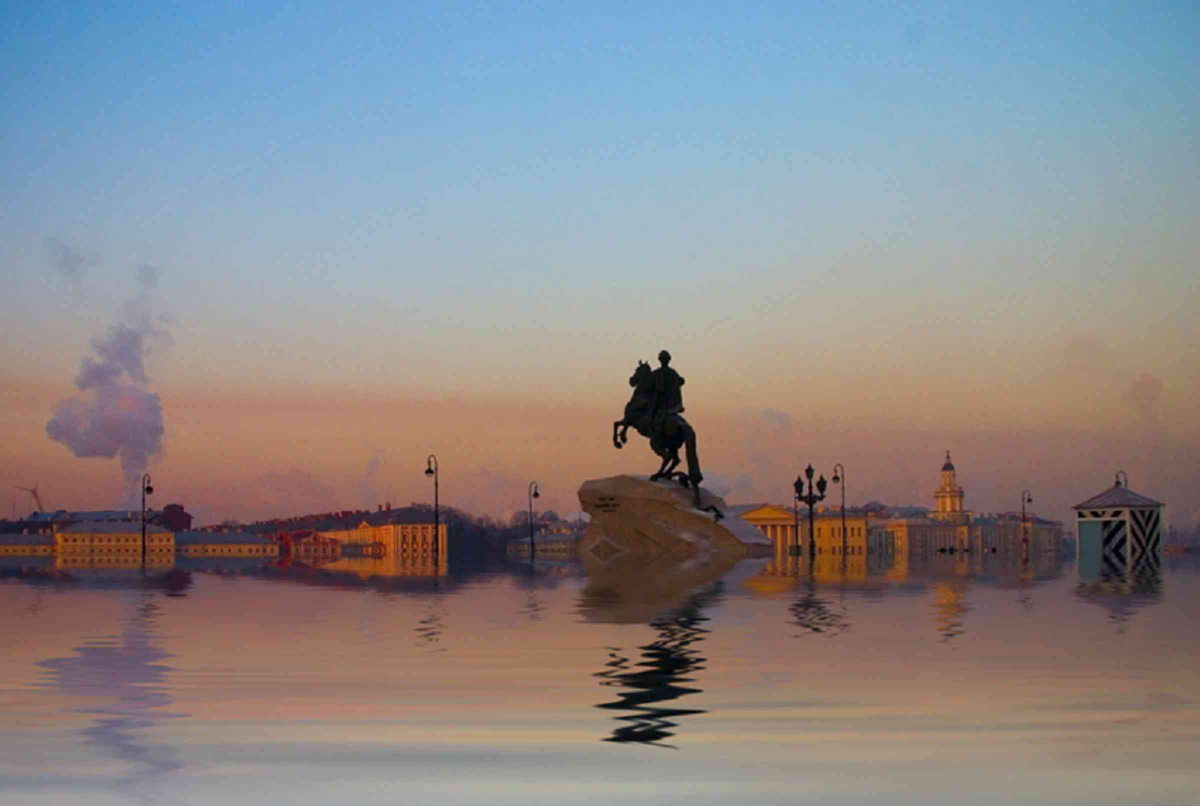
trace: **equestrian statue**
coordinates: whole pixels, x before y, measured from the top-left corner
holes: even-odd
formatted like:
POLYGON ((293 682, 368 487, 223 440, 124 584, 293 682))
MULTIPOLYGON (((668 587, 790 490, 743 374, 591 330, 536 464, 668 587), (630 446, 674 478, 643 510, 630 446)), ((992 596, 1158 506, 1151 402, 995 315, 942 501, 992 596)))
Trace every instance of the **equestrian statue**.
POLYGON ((630 427, 650 440, 651 449, 663 460, 659 469, 649 480, 674 479, 684 486, 693 488, 699 502, 699 485, 703 479, 698 458, 695 432, 682 416, 684 409, 681 389, 685 379, 669 365, 672 356, 664 349, 659 355, 660 366, 652 371, 648 363, 640 361, 629 382, 634 390, 624 412, 624 418, 613 423, 613 444, 619 450, 628 441, 627 432, 630 427), (680 448, 686 448, 687 473, 675 470, 680 463, 680 448))

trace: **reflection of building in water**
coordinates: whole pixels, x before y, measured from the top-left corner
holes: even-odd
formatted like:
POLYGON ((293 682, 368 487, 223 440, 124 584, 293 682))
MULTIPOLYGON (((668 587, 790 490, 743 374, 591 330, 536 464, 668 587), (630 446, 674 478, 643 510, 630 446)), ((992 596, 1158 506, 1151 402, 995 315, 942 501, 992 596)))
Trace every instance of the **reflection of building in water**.
POLYGON ((835 636, 850 630, 850 625, 844 605, 835 609, 826 599, 818 596, 816 590, 810 589, 789 605, 789 611, 792 617, 792 624, 802 629, 796 637, 815 635, 835 636))
POLYGON ((709 619, 702 614, 703 609, 715 603, 721 595, 721 585, 717 583, 706 590, 692 595, 678 610, 652 620, 649 625, 659 633, 656 640, 640 647, 641 661, 632 667, 630 658, 622 654, 620 648, 611 648, 605 670, 594 675, 602 679, 602 685, 626 690, 617 692, 618 700, 597 705, 601 709, 631 712, 614 718, 623 724, 603 740, 620 743, 640 743, 663 747, 675 747, 666 743, 678 725, 674 720, 684 716, 705 713, 704 709, 688 709, 662 705, 703 690, 683 685, 694 682, 693 673, 703 670, 706 660, 695 647, 703 640, 708 631, 701 626, 709 619))
POLYGON ((967 581, 962 579, 949 579, 933 584, 933 598, 934 620, 943 642, 948 642, 965 632, 964 617, 971 607, 966 603, 967 581))
MULTIPOLYGON (((77 523, 55 533, 59 568, 105 567, 110 568, 137 568, 142 566, 142 535, 140 523, 113 521, 107 522, 77 523)), ((175 546, 174 534, 159 525, 146 524, 146 565, 158 567, 174 565, 175 546)))
POLYGON ((52 557, 55 553, 55 545, 54 536, 47 534, 0 534, 0 557, 52 557))
POLYGON ((279 544, 267 537, 248 533, 226 532, 181 532, 175 534, 175 544, 178 555, 186 557, 229 557, 267 559, 273 559, 279 557, 279 544))
MULTIPOLYGON (((436 538, 432 521, 425 522, 425 513, 385 513, 389 520, 373 524, 369 519, 363 519, 356 528, 317 531, 310 543, 318 551, 329 544, 324 541, 333 541, 337 545, 333 549, 340 556, 356 555, 362 557, 386 559, 390 575, 444 575, 448 568, 448 540, 447 523, 438 523, 436 538)), ((316 560, 338 558, 333 556, 316 556, 316 560)))
MULTIPOLYGON (((1051 562, 1062 557, 1062 528, 1059 522, 1012 513, 978 516, 965 508, 965 492, 957 481, 956 470, 948 452, 941 470, 941 485, 934 491, 935 507, 933 511, 912 507, 888 507, 874 502, 846 512, 846 550, 843 558, 841 513, 837 507, 819 508, 814 524, 815 560, 812 575, 826 579, 851 581, 877 573, 903 579, 915 565, 927 565, 934 554, 969 555, 976 558, 985 554, 1051 562)), ((807 569, 809 530, 806 513, 801 512, 798 536, 794 511, 786 507, 762 504, 731 508, 731 513, 754 525, 774 542, 774 554, 763 574, 796 576, 807 569), (788 548, 799 536, 803 558, 791 557, 788 548)), ((963 561, 959 573, 972 572, 971 563, 963 561)))
MULTIPOLYGON (((572 530, 564 533, 540 534, 533 537, 534 547, 534 555, 536 559, 574 560, 576 554, 576 550, 582 536, 582 530, 572 530)), ((506 548, 508 556, 515 559, 528 560, 530 552, 530 542, 529 537, 515 538, 509 541, 506 548)))
POLYGON ((173 657, 161 647, 154 630, 160 611, 154 593, 138 592, 136 613, 126 623, 120 636, 97 637, 87 641, 69 656, 44 660, 37 664, 43 671, 39 686, 64 696, 87 698, 91 703, 79 711, 94 716, 92 723, 79 731, 85 742, 129 765, 126 781, 129 788, 139 788, 181 767, 174 749, 151 744, 143 732, 164 720, 184 715, 164 711, 172 702, 167 676, 172 671, 164 662, 173 657))
POLYGON ((996 554, 1018 556, 1027 560, 1033 557, 1062 558, 1062 526, 1060 522, 1044 519, 1028 513, 1023 520, 1019 513, 1001 513, 978 516, 964 507, 965 493, 957 481, 955 468, 948 451, 941 472, 941 485, 934 491, 935 510, 924 515, 883 518, 873 525, 874 541, 881 545, 892 545, 897 554, 924 555, 939 553, 996 554))
POLYGON ((1102 571, 1095 579, 1081 578, 1075 590, 1076 596, 1083 601, 1098 605, 1108 611, 1108 618, 1120 632, 1124 632, 1133 616, 1137 611, 1156 604, 1162 600, 1162 575, 1157 568, 1143 566, 1134 570, 1117 574, 1102 571))
MULTIPOLYGON (((114 520, 92 523, 76 523, 52 533, 32 533, 0 536, 0 556, 53 558, 53 565, 58 570, 115 569, 138 569, 142 567, 142 535, 140 522, 114 520)), ((170 532, 159 525, 146 524, 146 566, 159 570, 173 567, 177 555, 181 558, 275 560, 280 552, 278 543, 260 535, 216 532, 170 532)))
MULTIPOLYGON (((754 504, 729 508, 728 514, 734 515, 756 527, 773 542, 776 556, 788 557, 787 546, 795 545, 797 538, 796 517, 793 509, 769 504, 754 504)), ((814 519, 814 533, 817 558, 835 557, 840 560, 843 555, 842 520, 839 507, 822 507, 817 510, 814 519)), ((873 514, 867 510, 848 508, 846 513, 845 542, 847 559, 862 558, 867 555, 867 534, 873 514)), ((809 527, 806 511, 801 513, 799 527, 799 544, 807 557, 809 541, 809 527)))

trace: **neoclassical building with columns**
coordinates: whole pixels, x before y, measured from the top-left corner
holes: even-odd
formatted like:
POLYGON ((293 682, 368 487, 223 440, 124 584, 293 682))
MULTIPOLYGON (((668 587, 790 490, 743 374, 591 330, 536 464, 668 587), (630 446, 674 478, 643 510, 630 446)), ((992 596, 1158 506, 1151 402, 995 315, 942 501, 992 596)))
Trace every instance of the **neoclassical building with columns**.
MULTIPOLYGON (((980 516, 965 508, 965 491, 958 482, 956 468, 948 450, 940 472, 940 485, 933 491, 934 508, 892 507, 871 503, 861 508, 846 508, 844 544, 840 507, 820 507, 813 523, 814 572, 827 564, 842 574, 866 576, 868 568, 902 573, 909 565, 910 558, 942 553, 980 556, 994 554, 1022 558, 1056 556, 1062 551, 1062 523, 1028 515, 1022 520, 1020 513, 1003 513, 980 516)), ((755 504, 731 508, 731 513, 755 526, 773 541, 776 561, 770 565, 782 573, 800 563, 787 549, 799 540, 804 556, 808 555, 809 535, 807 513, 801 511, 798 525, 795 511, 783 505, 755 504)))

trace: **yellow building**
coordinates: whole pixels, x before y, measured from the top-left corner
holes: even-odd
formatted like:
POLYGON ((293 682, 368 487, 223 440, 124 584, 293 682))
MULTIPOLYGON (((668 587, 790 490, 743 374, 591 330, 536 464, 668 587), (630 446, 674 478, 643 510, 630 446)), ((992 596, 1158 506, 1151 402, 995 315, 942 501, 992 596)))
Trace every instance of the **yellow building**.
MULTIPOLYGON (((565 533, 539 534, 534 537, 534 554, 536 560, 571 560, 575 559, 577 547, 581 538, 582 532, 571 530, 565 533)), ((528 537, 510 539, 506 547, 508 556, 521 560, 528 560, 530 551, 530 541, 528 537)))
MULTIPOLYGON (((142 528, 140 523, 124 522, 93 522, 76 524, 55 532, 57 563, 60 567, 139 567, 142 563, 142 528)), ((146 554, 145 559, 146 565, 165 566, 173 565, 175 552, 174 533, 152 523, 145 526, 146 554)))
POLYGON ((261 535, 245 533, 221 532, 180 532, 175 535, 176 552, 182 557, 227 557, 267 559, 276 559, 279 555, 279 545, 273 540, 261 535))
POLYGON ((291 549, 291 559, 311 564, 317 564, 329 562, 339 559, 341 555, 340 548, 340 543, 319 533, 313 533, 295 537, 292 542, 291 549))
POLYGON ((934 490, 935 508, 929 515, 935 520, 958 523, 967 523, 971 517, 971 513, 964 508, 965 493, 962 487, 958 485, 956 478, 956 470, 951 460, 950 452, 947 450, 945 461, 941 470, 941 485, 934 490))
MULTIPOLYGON (((997 555, 1026 560, 1038 557, 1054 558, 1062 549, 1062 525, 1058 522, 1010 513, 979 517, 965 508, 965 492, 957 481, 955 468, 948 451, 941 472, 941 485, 934 490, 935 508, 899 507, 889 513, 886 507, 872 503, 861 509, 846 509, 844 550, 841 514, 837 507, 822 507, 815 512, 814 529, 815 554, 811 572, 814 578, 852 580, 870 571, 894 579, 904 579, 916 561, 926 566, 925 558, 942 554, 956 556, 953 568, 964 573, 981 568, 983 555, 997 555)), ((800 510, 798 535, 795 511, 787 507, 765 504, 730 507, 729 512, 756 527, 773 542, 773 558, 763 573, 769 575, 796 576, 806 567, 810 550, 807 509, 800 510), (798 542, 802 555, 796 558, 789 549, 798 542)))
POLYGON ((317 533, 320 538, 335 541, 340 548, 340 555, 349 556, 346 546, 355 546, 357 553, 371 557, 390 559, 389 567, 395 569, 395 573, 402 575, 444 575, 448 569, 448 535, 447 524, 443 522, 438 524, 435 543, 434 523, 387 523, 374 525, 363 519, 355 529, 321 531, 317 533), (436 552, 437 568, 433 567, 436 552))
POLYGON ((53 536, 45 534, 0 534, 0 557, 20 557, 53 556, 55 552, 54 540, 53 536))
MULTIPOLYGON (((843 542, 843 522, 840 509, 831 507, 823 507, 816 510, 813 524, 817 557, 841 557, 845 546, 845 555, 849 557, 861 557, 866 555, 867 536, 871 516, 864 510, 847 509, 845 520, 845 538, 843 542)), ((731 507, 732 513, 759 529, 777 547, 785 547, 796 543, 796 517, 794 511, 781 506, 766 504, 758 504, 745 507, 731 507)), ((802 510, 799 519, 800 544, 807 556, 809 541, 809 524, 806 510, 802 510)))
POLYGON ((956 478, 956 471, 948 450, 941 471, 941 485, 934 491, 935 509, 923 515, 885 518, 874 522, 869 540, 872 547, 893 547, 897 558, 927 555, 935 553, 980 555, 987 554, 1018 555, 1027 559, 1035 555, 1056 555, 1062 551, 1062 523, 1029 515, 1023 519, 1017 512, 978 516, 964 507, 965 493, 956 478))
MULTIPOLYGON (((867 575, 867 537, 870 532, 871 512, 847 508, 844 529, 844 543, 842 515, 839 508, 823 507, 816 511, 813 524, 815 556, 812 570, 816 578, 847 580, 865 579, 867 575)), ((797 543, 796 515, 794 511, 781 506, 766 504, 731 507, 728 514, 736 516, 755 527, 772 541, 772 559, 763 573, 767 575, 796 576, 806 565, 810 549, 807 510, 800 512, 799 533, 800 556, 795 556, 790 549, 797 543)))

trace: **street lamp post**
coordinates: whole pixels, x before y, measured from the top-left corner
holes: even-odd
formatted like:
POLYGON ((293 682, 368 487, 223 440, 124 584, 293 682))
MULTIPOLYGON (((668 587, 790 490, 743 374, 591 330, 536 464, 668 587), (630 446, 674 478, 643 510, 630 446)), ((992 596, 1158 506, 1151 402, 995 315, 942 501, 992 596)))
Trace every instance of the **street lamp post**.
POLYGON ((529 530, 529 540, 530 562, 533 562, 535 553, 534 532, 533 501, 540 497, 537 481, 531 481, 528 488, 529 498, 528 496, 529 508, 528 516, 529 530))
POLYGON ((146 534, 146 496, 154 493, 149 472, 143 474, 141 481, 141 561, 144 570, 146 562, 147 549, 146 534))
POLYGON ((798 494, 794 491, 793 496, 794 522, 794 537, 792 545, 789 546, 789 556, 800 557, 802 554, 800 542, 799 502, 798 494))
POLYGON ((807 504, 809 511, 809 555, 810 563, 815 559, 816 549, 815 544, 814 517, 814 507, 817 502, 824 500, 827 483, 822 474, 816 484, 816 493, 813 489, 813 480, 814 470, 810 463, 805 469, 804 476, 808 483, 808 492, 804 494, 804 478, 798 476, 794 484, 795 495, 798 501, 807 504))
POLYGON ((426 476, 432 476, 434 484, 434 528, 432 552, 433 565, 436 572, 439 567, 440 527, 439 496, 439 474, 437 456, 431 453, 427 458, 427 467, 424 472, 426 476))
POLYGON ((1021 501, 1022 507, 1021 511, 1022 555, 1023 560, 1028 559, 1029 545, 1029 540, 1027 524, 1026 507, 1026 503, 1032 503, 1032 499, 1030 490, 1026 489, 1021 492, 1021 501))
POLYGON ((842 555, 844 565, 848 546, 846 531, 846 497, 845 472, 844 467, 840 462, 834 465, 834 474, 831 481, 841 486, 841 513, 842 555))

